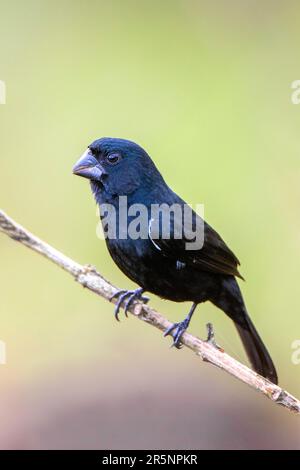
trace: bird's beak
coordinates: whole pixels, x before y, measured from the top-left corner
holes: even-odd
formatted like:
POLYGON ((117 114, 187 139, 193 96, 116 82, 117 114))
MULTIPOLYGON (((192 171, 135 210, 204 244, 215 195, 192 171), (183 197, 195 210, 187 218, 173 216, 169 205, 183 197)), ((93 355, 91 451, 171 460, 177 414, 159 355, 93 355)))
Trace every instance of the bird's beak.
POLYGON ((93 155, 89 149, 87 149, 74 166, 73 169, 73 174, 96 181, 100 181, 105 171, 93 155))

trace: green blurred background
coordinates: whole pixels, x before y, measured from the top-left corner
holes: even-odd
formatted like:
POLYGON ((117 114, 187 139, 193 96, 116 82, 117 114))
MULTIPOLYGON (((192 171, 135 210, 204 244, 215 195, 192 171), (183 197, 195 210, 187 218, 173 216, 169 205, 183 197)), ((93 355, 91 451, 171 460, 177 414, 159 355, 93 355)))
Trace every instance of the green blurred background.
MULTIPOLYGON (((300 396, 299 365, 292 364, 292 342, 300 337, 299 292, 300 266, 300 188, 299 141, 300 107, 291 103, 291 83, 299 77, 299 3, 273 1, 229 2, 185 0, 145 1, 12 0, 0 3, 0 79, 7 83, 7 105, 0 105, 1 208, 43 239, 80 262, 94 264, 103 275, 121 288, 133 285, 119 272, 107 253, 105 243, 96 237, 97 214, 88 183, 72 175, 72 165, 93 139, 103 136, 125 137, 141 143, 152 156, 172 188, 192 203, 204 203, 206 219, 218 230, 240 258, 246 283, 241 283, 248 308, 278 367, 280 383, 293 394, 300 396)), ((113 320, 112 305, 79 287, 67 274, 6 237, 0 235, 0 301, 1 317, 0 338, 7 344, 7 365, 0 365, 0 448, 11 448, 176 448, 300 448, 299 419, 220 371, 199 361, 189 351, 169 349, 170 339, 130 317, 118 324, 113 320)), ((204 337, 206 322, 213 321, 218 341, 233 356, 246 360, 231 321, 212 305, 201 305, 189 330, 204 337)), ((189 305, 164 302, 151 295, 151 305, 161 310, 169 319, 180 320, 185 314, 189 305)))

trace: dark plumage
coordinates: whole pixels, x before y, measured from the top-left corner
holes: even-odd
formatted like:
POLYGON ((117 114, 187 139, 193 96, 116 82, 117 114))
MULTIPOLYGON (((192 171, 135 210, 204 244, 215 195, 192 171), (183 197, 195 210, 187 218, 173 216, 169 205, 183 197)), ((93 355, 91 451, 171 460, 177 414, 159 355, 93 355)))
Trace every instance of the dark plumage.
MULTIPOLYGON (((160 229, 154 234, 153 223, 149 216, 147 222, 149 230, 145 239, 122 239, 117 221, 117 238, 106 238, 108 249, 114 261, 125 274, 141 287, 135 291, 120 291, 116 314, 117 317, 121 304, 125 303, 125 311, 133 300, 138 298, 146 300, 141 296, 145 290, 166 299, 178 302, 193 301, 193 307, 184 321, 173 325, 166 333, 173 333, 174 345, 179 347, 181 335, 188 325, 197 304, 208 300, 224 311, 234 322, 253 368, 260 374, 275 383, 278 381, 275 367, 246 310, 240 289, 235 277, 241 277, 238 271, 239 261, 218 234, 208 224, 204 223, 204 241, 202 249, 186 250, 186 242, 189 234, 187 229, 184 239, 176 239, 172 235, 169 240, 161 236, 160 229)), ((128 140, 109 138, 103 138, 93 142, 74 168, 73 173, 90 179, 92 190, 98 205, 111 204, 119 212, 119 196, 127 196, 128 207, 138 203, 144 204, 150 212, 151 205, 164 203, 170 206, 176 202, 181 207, 186 203, 169 188, 148 154, 138 145, 128 140)), ((171 220, 171 235, 174 234, 176 224, 181 224, 183 219, 177 220, 174 216, 171 220)), ((193 224, 199 221, 199 216, 193 211, 193 224)), ((129 217, 125 223, 130 223, 133 217, 129 217)))

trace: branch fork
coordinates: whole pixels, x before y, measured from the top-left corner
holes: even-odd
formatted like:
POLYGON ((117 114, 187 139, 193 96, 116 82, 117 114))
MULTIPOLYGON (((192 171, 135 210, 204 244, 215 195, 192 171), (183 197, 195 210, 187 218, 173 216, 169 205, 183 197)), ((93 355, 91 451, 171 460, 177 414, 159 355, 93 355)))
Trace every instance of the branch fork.
MULTIPOLYGON (((206 341, 200 339, 185 331, 180 340, 183 345, 191 350, 205 362, 212 364, 225 371, 237 379, 243 382, 277 404, 292 412, 300 414, 300 401, 282 388, 272 383, 227 354, 225 351, 216 344, 214 332, 212 325, 207 324, 208 336, 206 341)), ((14 240, 37 252, 63 269, 73 276, 76 281, 84 287, 99 295, 108 301, 117 302, 117 299, 111 298, 119 290, 109 282, 91 265, 82 265, 73 260, 57 250, 31 233, 0 210, 0 231, 14 240)), ((128 310, 132 315, 163 332, 173 324, 169 321, 158 312, 139 301, 135 301, 128 310)))

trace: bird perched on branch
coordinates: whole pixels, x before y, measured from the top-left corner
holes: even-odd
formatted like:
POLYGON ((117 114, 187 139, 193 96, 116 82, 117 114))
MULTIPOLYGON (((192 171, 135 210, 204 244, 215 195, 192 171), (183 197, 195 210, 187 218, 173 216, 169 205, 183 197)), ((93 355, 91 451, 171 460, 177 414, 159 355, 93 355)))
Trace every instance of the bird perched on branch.
POLYGON ((233 320, 254 370, 274 383, 278 382, 277 374, 271 358, 248 314, 236 278, 241 276, 238 270, 239 261, 215 230, 205 222, 176 194, 170 189, 146 151, 135 143, 127 140, 114 138, 101 138, 92 143, 73 168, 73 173, 89 179, 95 199, 100 208, 103 227, 106 235, 106 243, 111 256, 120 269, 140 287, 133 291, 120 290, 117 294, 118 299, 115 310, 116 319, 123 304, 125 313, 134 300, 148 301, 142 294, 146 291, 156 294, 162 298, 177 302, 192 301, 192 306, 186 318, 182 322, 174 323, 164 334, 173 334, 174 346, 180 347, 180 337, 188 327, 193 314, 198 304, 209 300, 222 310, 233 320), (167 219, 161 207, 172 208, 167 219), (189 208, 189 218, 184 216, 186 208, 189 208), (198 242, 197 246, 192 244, 192 240, 198 242), (126 201, 126 210, 124 213, 124 201, 126 201), (167 227, 170 231, 164 237, 167 227))

